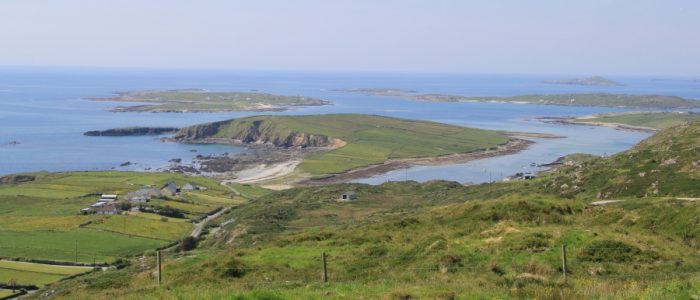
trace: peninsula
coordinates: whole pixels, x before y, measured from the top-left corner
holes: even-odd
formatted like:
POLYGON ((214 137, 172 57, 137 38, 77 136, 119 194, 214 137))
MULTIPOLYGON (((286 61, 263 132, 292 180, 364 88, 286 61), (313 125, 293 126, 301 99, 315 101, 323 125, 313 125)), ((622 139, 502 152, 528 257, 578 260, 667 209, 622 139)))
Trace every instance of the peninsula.
POLYGON ((622 84, 618 82, 605 78, 601 76, 592 76, 592 77, 572 79, 559 80, 555 80, 545 81, 545 83, 551 84, 572 85, 595 86, 622 86, 622 84))
POLYGON ((110 111, 117 112, 151 112, 155 113, 170 112, 224 112, 247 111, 283 111, 293 107, 329 105, 329 101, 300 96, 288 96, 254 92, 214 92, 198 89, 181 89, 183 90, 144 91, 120 92, 111 97, 96 97, 87 99, 94 101, 123 102, 130 102, 139 103, 139 105, 113 107, 110 111))
POLYGON ((540 118, 541 121, 553 123, 581 125, 588 125, 603 126, 618 129, 644 131, 651 132, 668 128, 690 122, 696 122, 700 121, 700 114, 692 112, 632 112, 630 113, 616 113, 579 117, 562 118, 554 117, 548 117, 540 118))
MULTIPOLYGON (((365 177, 416 164, 436 164, 458 162, 516 152, 527 147, 531 142, 513 137, 506 132, 468 128, 432 122, 401 119, 372 115, 342 114, 327 115, 283 116, 256 116, 193 126, 182 129, 171 139, 183 143, 207 143, 236 144, 257 147, 273 147, 281 149, 317 149, 318 151, 304 151, 292 169, 296 168, 298 173, 317 179, 322 179, 363 170, 353 176, 365 177)), ((352 179, 345 174, 343 180, 352 179)))

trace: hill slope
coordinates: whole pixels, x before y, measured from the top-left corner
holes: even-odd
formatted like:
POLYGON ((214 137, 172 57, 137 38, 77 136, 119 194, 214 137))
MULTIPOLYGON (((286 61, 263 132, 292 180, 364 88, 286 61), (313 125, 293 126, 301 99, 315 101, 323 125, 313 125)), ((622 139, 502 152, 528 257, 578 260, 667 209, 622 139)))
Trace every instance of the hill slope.
POLYGON ((694 123, 667 129, 644 141, 629 151, 609 158, 587 159, 532 180, 480 185, 467 187, 451 182, 392 182, 377 186, 349 184, 293 189, 265 195, 228 212, 220 221, 222 226, 201 242, 198 250, 187 253, 166 253, 164 285, 158 288, 153 278, 154 258, 145 256, 137 259, 127 268, 65 282, 51 288, 60 298, 85 299, 115 297, 149 299, 163 298, 338 299, 356 298, 385 299, 493 299, 522 298, 553 299, 691 299, 700 297, 700 202, 682 198, 697 194, 700 124, 694 123), (551 183, 571 176, 582 179, 582 188, 561 198, 559 189, 547 190, 551 183), (591 205, 596 186, 625 201, 601 205, 591 205), (321 282, 321 252, 327 252, 329 283, 321 282), (659 193, 649 193, 647 177, 635 173, 646 169, 657 183, 659 193), (337 202, 340 193, 356 191, 357 201, 337 202), (567 281, 562 277, 562 245, 567 249, 567 281), (647 198, 634 197, 646 194, 647 198))
POLYGON ((207 142, 257 144, 268 144, 280 147, 327 147, 329 151, 314 154, 305 158, 299 167, 304 171, 314 174, 342 173, 352 169, 381 163, 390 159, 404 159, 422 157, 431 157, 489 149, 508 143, 511 139, 501 132, 461 127, 431 122, 400 119, 372 115, 338 114, 332 115, 287 116, 257 116, 194 126, 182 129, 174 138, 180 142, 207 142))
POLYGON ((700 197, 700 158, 700 122, 693 122, 663 130, 651 137, 646 139, 631 149, 607 158, 594 159, 555 170, 551 176, 547 176, 543 186, 545 190, 559 193, 566 196, 589 197, 595 197, 601 199, 609 199, 617 197, 640 197, 663 196, 700 197))

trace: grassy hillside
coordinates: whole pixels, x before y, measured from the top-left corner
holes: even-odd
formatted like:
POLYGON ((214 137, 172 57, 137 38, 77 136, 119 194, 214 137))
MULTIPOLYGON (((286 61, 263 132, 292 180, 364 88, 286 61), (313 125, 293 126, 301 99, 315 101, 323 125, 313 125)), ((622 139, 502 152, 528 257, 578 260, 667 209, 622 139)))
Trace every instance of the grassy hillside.
POLYGON ((468 128, 423 121, 416 121, 369 115, 339 114, 341 115, 285 116, 257 116, 195 126, 181 130, 175 138, 187 142, 195 142, 213 138, 221 142, 237 140, 247 143, 268 143, 283 147, 300 146, 337 146, 333 150, 314 154, 305 158, 299 167, 304 171, 317 175, 321 174, 340 173, 360 167, 381 163, 390 159, 396 159, 437 156, 459 153, 463 153, 492 148, 508 142, 509 138, 500 132, 468 128))
POLYGON ((700 122, 694 122, 666 129, 643 141, 631 149, 608 158, 595 159, 557 169, 543 181, 541 186, 544 190, 557 193, 564 196, 606 199, 613 199, 617 197, 640 197, 667 196, 700 197, 700 122))
POLYGON ((693 225, 700 208, 696 202, 667 199, 638 200, 598 207, 588 206, 584 201, 528 192, 524 183, 516 183, 463 187, 455 183, 437 182, 422 184, 407 182, 377 186, 345 185, 298 189, 268 195, 230 214, 238 220, 200 243, 200 249, 187 254, 168 253, 164 276, 164 287, 157 288, 152 277, 153 259, 148 257, 125 269, 61 284, 59 296, 74 299, 100 298, 112 295, 133 299, 182 298, 229 298, 238 295, 247 299, 346 299, 350 298, 387 299, 428 298, 486 299, 527 298, 550 299, 602 298, 686 298, 700 293, 700 258, 697 254, 699 227, 693 225), (345 190, 357 190, 358 202, 340 204, 329 201, 345 190), (569 280, 565 283, 560 269, 561 247, 565 242, 568 250, 569 280), (329 283, 321 283, 321 252, 328 252, 329 283))
POLYGON ((170 252, 165 254, 163 285, 158 288, 153 277, 155 259, 151 256, 136 258, 126 268, 66 281, 51 287, 58 299, 102 299, 118 297, 132 299, 199 298, 266 299, 619 299, 692 299, 700 297, 700 204, 697 200, 698 152, 700 124, 687 124, 662 131, 627 152, 608 158, 572 156, 563 167, 533 180, 464 186, 453 182, 391 182, 380 185, 346 184, 293 189, 265 194, 230 211, 219 220, 222 227, 211 231, 196 250, 184 253, 170 252), (653 178, 660 192, 648 194, 646 176, 631 176, 640 170, 659 175, 653 178), (597 190, 611 191, 610 197, 622 201, 604 204, 595 203, 597 190), (562 192, 560 182, 570 177, 582 187, 575 192, 562 192), (353 202, 337 202, 339 194, 352 190, 359 196, 353 202), (327 253, 328 283, 321 282, 322 252, 327 253), (565 244, 567 252, 567 280, 562 271, 562 249, 565 244))
POLYGON ((700 121, 700 114, 694 113, 662 112, 653 112, 641 113, 635 113, 613 114, 596 116, 591 118, 580 118, 574 119, 575 122, 586 123, 602 123, 617 124, 654 129, 663 129, 689 122, 700 121))

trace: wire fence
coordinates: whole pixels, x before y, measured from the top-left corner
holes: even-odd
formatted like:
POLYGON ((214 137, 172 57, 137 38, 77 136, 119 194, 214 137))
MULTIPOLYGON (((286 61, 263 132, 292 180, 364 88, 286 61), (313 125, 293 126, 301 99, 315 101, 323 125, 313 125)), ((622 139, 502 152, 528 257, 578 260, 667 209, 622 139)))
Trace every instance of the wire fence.
MULTIPOLYGON (((242 255, 240 264, 229 266, 240 276, 234 276, 237 284, 260 287, 269 285, 284 286, 332 282, 343 283, 365 283, 369 281, 398 280, 404 283, 412 282, 429 284, 437 276, 448 277, 468 276, 478 273, 494 273, 500 276, 509 275, 516 278, 565 282, 569 280, 588 279, 617 280, 641 280, 654 281, 672 279, 700 278, 700 266, 679 266, 677 261, 659 261, 646 265, 641 270, 634 267, 635 262, 627 260, 627 256, 621 256, 620 261, 602 261, 590 260, 581 257, 581 251, 593 252, 604 251, 620 254, 635 252, 628 247, 568 247, 562 244, 561 247, 552 247, 536 253, 524 250, 520 251, 509 251, 526 253, 536 255, 546 253, 548 257, 531 262, 510 263, 493 261, 470 263, 455 255, 445 255, 442 260, 420 254, 381 254, 376 256, 343 252, 294 255, 266 254, 258 254, 253 261, 245 263, 242 255), (407 265, 402 264, 395 259, 412 261, 407 265), (552 256, 562 261, 552 265, 552 256), (246 276, 253 272, 255 276, 246 276)), ((185 258, 182 254, 171 252, 159 253, 156 260, 173 260, 185 258)), ((159 277, 158 284, 168 281, 162 277, 162 263, 157 262, 152 265, 159 277)), ((700 259, 696 254, 694 259, 700 259)))

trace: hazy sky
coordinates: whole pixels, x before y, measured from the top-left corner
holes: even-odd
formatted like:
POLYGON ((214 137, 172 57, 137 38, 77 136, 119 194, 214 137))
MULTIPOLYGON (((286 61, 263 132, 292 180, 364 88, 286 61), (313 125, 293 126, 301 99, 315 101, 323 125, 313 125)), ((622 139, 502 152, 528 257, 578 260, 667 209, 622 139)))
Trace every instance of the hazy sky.
POLYGON ((579 0, 482 0, 252 0, 248 1, 188 0, 0 0, 0 65, 35 65, 226 69, 434 72, 635 75, 661 75, 700 76, 700 1, 696 0, 579 0))

